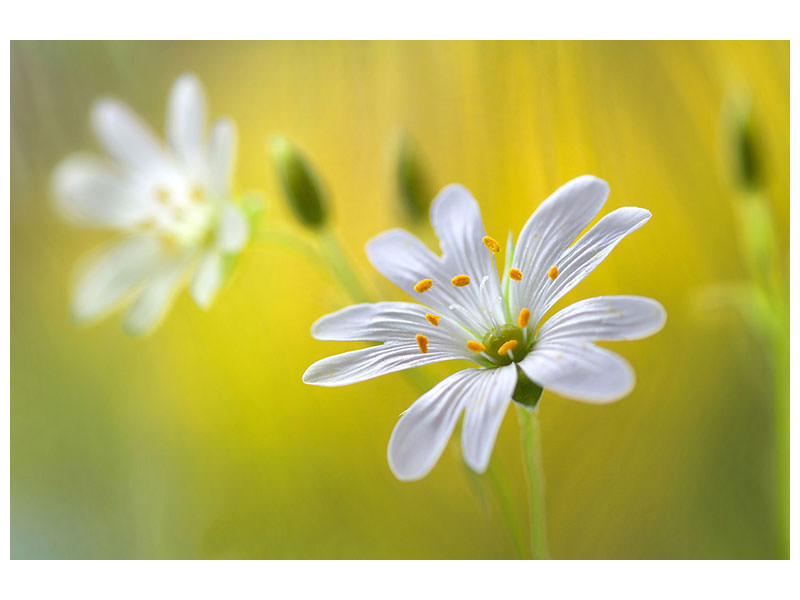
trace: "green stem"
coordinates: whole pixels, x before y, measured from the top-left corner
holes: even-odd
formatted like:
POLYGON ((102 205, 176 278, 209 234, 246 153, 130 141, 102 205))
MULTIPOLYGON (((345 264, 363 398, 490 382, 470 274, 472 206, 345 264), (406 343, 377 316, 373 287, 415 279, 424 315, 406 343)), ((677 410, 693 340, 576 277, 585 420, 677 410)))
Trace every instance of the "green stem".
POLYGON ((540 425, 537 410, 530 410, 521 406, 516 406, 520 423, 522 438, 522 452, 528 490, 528 500, 531 556, 535 559, 549 559, 546 537, 546 520, 544 499, 545 487, 544 473, 541 456, 541 446, 540 425))
POLYGON ((294 229, 287 227, 274 225, 267 227, 261 227, 253 234, 253 240, 287 248, 297 252, 311 263, 316 265, 325 264, 345 290, 351 297, 354 302, 369 302, 369 298, 338 240, 333 233, 326 229, 320 230, 314 241, 308 239, 307 235, 294 229))
POLYGON ((369 302, 369 295, 362 285, 341 243, 334 233, 326 228, 322 228, 319 232, 319 239, 326 258, 342 284, 355 302, 369 302))
POLYGON ((790 439, 789 416, 790 412, 789 367, 789 320, 783 316, 789 314, 780 310, 776 326, 777 331, 773 331, 773 368, 775 404, 775 429, 777 488, 778 557, 782 559, 789 558, 790 477, 789 458, 790 439))
POLYGON ((511 492, 507 484, 507 478, 495 461, 492 461, 487 472, 487 477, 490 484, 497 499, 501 512, 506 524, 516 552, 517 556, 521 558, 530 558, 521 534, 522 528, 514 504, 511 492))
POLYGON ((287 248, 296 251, 312 264, 319 264, 320 260, 324 260, 324 257, 317 246, 300 233, 290 228, 273 225, 269 227, 260 227, 253 233, 252 240, 271 245, 287 248))

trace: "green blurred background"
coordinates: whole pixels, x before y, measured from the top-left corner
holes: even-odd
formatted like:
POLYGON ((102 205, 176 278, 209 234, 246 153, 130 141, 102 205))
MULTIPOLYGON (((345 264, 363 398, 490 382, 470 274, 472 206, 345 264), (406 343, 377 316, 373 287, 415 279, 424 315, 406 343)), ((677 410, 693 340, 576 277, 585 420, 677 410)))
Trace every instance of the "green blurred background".
MULTIPOLYGON (((18 558, 513 558, 514 546, 485 478, 472 478, 462 464, 456 436, 432 473, 419 483, 398 483, 386 466, 386 443, 399 414, 421 393, 402 373, 334 390, 303 385, 299 377, 311 361, 359 345, 312 341, 308 328, 316 318, 351 301, 324 271, 279 246, 253 245, 210 312, 201 312, 184 292, 159 330, 143 340, 126 337, 115 317, 89 329, 74 326, 68 314, 70 272, 79 257, 110 235, 73 228, 54 215, 48 195, 49 173, 71 151, 98 149, 88 129, 88 106, 103 93, 120 97, 162 132, 170 83, 183 71, 196 72, 206 87, 212 116, 231 115, 240 127, 236 190, 262 190, 268 202, 262 219, 292 223, 265 146, 269 134, 282 133, 298 144, 319 170, 333 205, 333 224, 370 290, 384 298, 403 298, 366 263, 364 241, 386 228, 404 224, 431 242, 426 224, 408 225, 396 197, 391 153, 399 131, 412 138, 433 192, 448 182, 463 182, 480 201, 488 233, 503 240, 509 227, 517 233, 533 210, 555 188, 578 174, 592 173, 609 181, 612 193, 602 214, 623 205, 644 206, 655 215, 558 306, 592 295, 627 293, 657 297, 670 315, 664 331, 644 341, 609 345, 632 362, 639 380, 633 394, 610 406, 590 406, 545 393, 541 406, 550 544, 556 558, 768 558, 780 555, 776 466, 775 386, 765 342, 736 311, 698 309, 696 298, 706 286, 748 278, 735 223, 737 191, 725 159, 726 106, 732 96, 750 97, 778 261, 789 265, 789 42, 619 43, 16 43, 11 48, 11 556, 18 558)), ((493 468, 506 473, 518 509, 525 507, 518 424, 510 409, 493 455, 493 468)), ((432 378, 454 371, 448 364, 425 368, 432 378)))

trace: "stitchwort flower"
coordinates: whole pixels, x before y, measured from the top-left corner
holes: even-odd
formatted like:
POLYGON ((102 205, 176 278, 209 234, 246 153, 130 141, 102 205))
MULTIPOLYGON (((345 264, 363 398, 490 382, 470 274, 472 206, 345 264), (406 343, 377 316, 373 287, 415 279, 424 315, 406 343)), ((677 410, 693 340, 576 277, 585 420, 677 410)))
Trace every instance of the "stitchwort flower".
POLYGON ((512 398, 534 409, 544 388, 574 400, 605 404, 626 395, 634 385, 634 372, 623 358, 592 343, 598 340, 630 340, 652 335, 664 325, 666 314, 658 301, 638 296, 609 296, 589 298, 562 309, 538 327, 548 310, 596 267, 625 236, 642 226, 652 216, 644 208, 624 207, 609 213, 572 245, 577 236, 597 215, 608 196, 609 186, 598 178, 584 175, 565 184, 540 205, 523 228, 515 248, 509 234, 502 280, 498 273, 495 256, 501 249, 499 243, 485 232, 477 202, 463 186, 453 184, 443 189, 431 205, 430 216, 443 252, 438 257, 413 235, 401 229, 389 230, 366 243, 367 258, 385 276, 420 303, 384 302, 354 305, 320 318, 312 327, 312 336, 322 340, 383 342, 378 345, 325 358, 311 365, 302 377, 306 383, 324 386, 347 385, 388 373, 445 360, 468 359, 478 366, 456 372, 433 387, 404 412, 391 435, 387 452, 390 467, 399 480, 421 479, 433 468, 448 441, 463 411, 462 449, 466 463, 477 472, 485 471, 502 420, 512 398))
POLYGON ((197 306, 208 308, 223 281, 232 258, 239 254, 249 239, 250 225, 242 208, 231 196, 230 182, 237 138, 233 121, 223 117, 215 122, 206 136, 205 101, 201 85, 193 75, 184 74, 175 81, 170 94, 166 120, 167 145, 161 144, 150 128, 125 105, 114 99, 99 100, 91 109, 91 123, 96 136, 111 160, 81 153, 65 158, 54 171, 52 185, 56 206, 65 217, 81 225, 115 230, 120 236, 88 257, 80 269, 71 300, 71 312, 77 321, 97 320, 122 304, 129 305, 122 324, 131 334, 143 333, 153 328, 170 306, 178 290, 189 279, 189 290, 197 306))

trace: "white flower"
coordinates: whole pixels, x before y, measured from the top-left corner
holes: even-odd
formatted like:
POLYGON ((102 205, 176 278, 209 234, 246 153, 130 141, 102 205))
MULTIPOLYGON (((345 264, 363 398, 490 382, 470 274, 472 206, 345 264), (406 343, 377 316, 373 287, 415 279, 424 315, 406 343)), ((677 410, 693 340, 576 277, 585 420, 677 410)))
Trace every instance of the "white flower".
POLYGON ((354 305, 319 319, 312 327, 312 336, 324 340, 384 342, 378 345, 322 359, 308 368, 302 379, 307 383, 324 386, 347 385, 388 373, 445 360, 466 359, 481 365, 450 375, 418 399, 399 419, 388 445, 389 466, 400 480, 414 480, 424 476, 434 467, 463 410, 462 454, 471 468, 481 473, 486 470, 499 427, 519 381, 531 388, 530 382, 569 398, 596 403, 610 402, 629 393, 634 385, 634 372, 623 358, 591 343, 597 340, 630 340, 653 334, 663 326, 667 314, 656 300, 633 296, 596 297, 580 301, 556 313, 537 330, 538 323, 549 309, 597 266, 623 237, 642 226, 651 216, 647 209, 623 207, 608 214, 571 246, 573 241, 598 213, 610 191, 605 181, 585 175, 562 186, 535 211, 521 232, 514 250, 510 235, 503 281, 499 278, 494 255, 501 248, 484 230, 478 205, 466 188, 456 185, 447 186, 431 205, 431 221, 440 241, 442 256, 437 256, 412 234, 400 229, 389 230, 369 241, 366 248, 370 261, 386 277, 423 304, 388 302, 354 305))
POLYGON ((106 315, 120 304, 131 303, 122 322, 128 331, 140 334, 153 328, 170 306, 178 290, 190 278, 189 290, 198 307, 208 308, 224 278, 225 259, 240 252, 249 239, 249 225, 243 211, 231 198, 230 182, 236 144, 234 123, 225 117, 215 121, 207 137, 205 101, 201 85, 193 75, 183 75, 174 82, 169 98, 166 123, 167 145, 163 146, 148 126, 124 104, 111 98, 96 102, 91 111, 93 132, 112 160, 84 154, 69 156, 56 167, 52 181, 55 204, 64 216, 81 225, 112 229, 122 234, 117 239, 88 257, 80 269, 71 302, 72 315, 79 321, 90 321, 106 315))

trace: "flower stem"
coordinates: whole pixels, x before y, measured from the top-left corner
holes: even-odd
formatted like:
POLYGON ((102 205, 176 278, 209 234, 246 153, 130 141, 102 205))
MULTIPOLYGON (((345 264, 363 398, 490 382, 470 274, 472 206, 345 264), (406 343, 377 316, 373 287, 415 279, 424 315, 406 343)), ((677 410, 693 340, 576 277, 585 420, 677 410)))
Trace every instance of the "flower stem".
POLYGON ((489 482, 495 495, 502 515, 508 528, 517 556, 521 558, 530 558, 523 539, 521 526, 511 493, 507 484, 507 478, 497 463, 493 460, 490 464, 486 474, 489 482))
POLYGON ((327 228, 322 228, 319 233, 319 238, 323 252, 332 269, 342 284, 355 302, 369 302, 369 295, 362 285, 358 276, 337 236, 327 228))
POLYGON ((521 429, 522 453, 528 491, 528 501, 530 536, 530 546, 532 558, 537 559, 549 559, 546 536, 546 520, 544 498, 545 486, 544 473, 541 455, 541 446, 540 425, 538 415, 538 410, 530 410, 521 406, 516 406, 521 429))
POLYGON ((296 252, 301 255, 312 264, 318 265, 324 264, 351 297, 354 302, 366 302, 370 300, 336 236, 327 229, 322 229, 315 239, 309 239, 308 235, 289 227, 274 225, 257 229, 253 236, 253 240, 286 248, 296 252))

